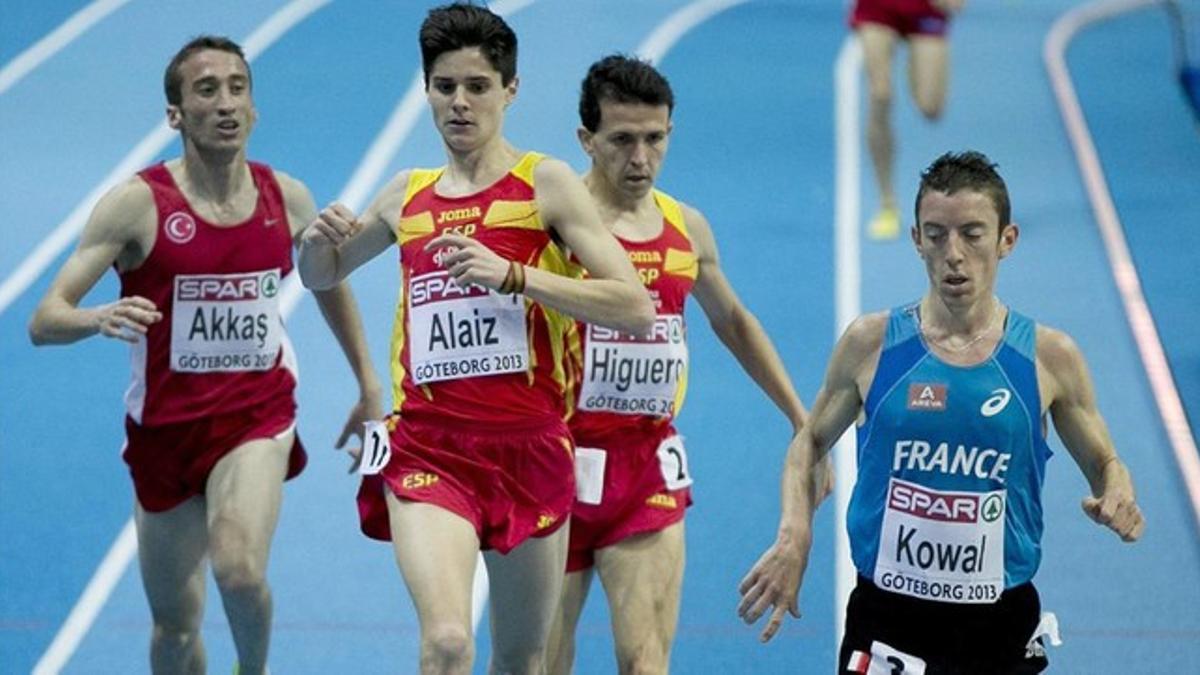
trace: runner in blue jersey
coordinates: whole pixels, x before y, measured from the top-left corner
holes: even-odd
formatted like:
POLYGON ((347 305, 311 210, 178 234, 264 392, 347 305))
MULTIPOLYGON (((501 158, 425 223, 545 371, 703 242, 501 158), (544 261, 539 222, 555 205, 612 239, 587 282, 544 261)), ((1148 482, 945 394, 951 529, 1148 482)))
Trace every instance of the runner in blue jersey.
POLYGON ((1046 414, 1090 484, 1091 494, 1083 500, 1084 513, 1128 541, 1139 539, 1144 527, 1128 470, 1119 459, 1096 405, 1090 377, 1080 350, 1066 334, 1038 324, 1001 303, 993 293, 998 262, 1011 253, 1019 237, 1004 182, 984 154, 944 154, 922 173, 912 237, 929 277, 929 289, 920 302, 856 319, 839 341, 808 421, 784 466, 782 513, 777 539, 742 582, 739 613, 749 624, 772 612, 761 639, 770 640, 788 610, 798 617, 797 597, 809 553, 814 500, 806 479, 849 424, 857 422, 859 472, 846 517, 852 556, 859 578, 848 604, 838 669, 843 673, 1030 673, 1046 668, 1038 596, 1031 581, 1041 559, 1042 509, 1040 495, 1050 451, 1046 442, 1046 414))

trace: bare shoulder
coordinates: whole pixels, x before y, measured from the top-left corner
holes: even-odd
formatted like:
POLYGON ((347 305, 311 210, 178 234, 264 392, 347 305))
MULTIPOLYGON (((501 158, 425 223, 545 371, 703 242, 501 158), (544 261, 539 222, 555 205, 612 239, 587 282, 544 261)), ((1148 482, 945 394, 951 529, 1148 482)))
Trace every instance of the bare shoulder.
POLYGON ((290 204, 294 200, 305 200, 309 202, 313 201, 311 193, 307 186, 301 181, 282 171, 276 169, 272 169, 286 201, 290 204))
POLYGON ((1036 352, 1038 362, 1053 373, 1057 374, 1070 371, 1078 367, 1082 359, 1082 353, 1073 339, 1066 333, 1060 330, 1039 324, 1036 330, 1036 352))
POLYGON ((410 179, 413 173, 413 169, 405 169, 394 175, 379 191, 364 216, 364 221, 368 224, 374 220, 379 220, 386 224, 390 227, 395 224, 404 205, 410 179))
POLYGON ((861 315, 849 325, 840 340, 840 349, 850 355, 862 357, 881 350, 889 318, 889 312, 883 311, 861 315))
POLYGON ((543 187, 559 188, 565 185, 577 183, 582 184, 581 180, 567 163, 551 156, 547 156, 534 167, 533 174, 536 186, 543 187))
POLYGON ((1058 400, 1077 400, 1082 396, 1086 398, 1090 385, 1090 379, 1082 352, 1072 338, 1063 331, 1039 325, 1036 334, 1036 364, 1044 402, 1047 406, 1058 400))
POLYGON ((136 240, 153 233, 157 219, 156 207, 151 189, 141 178, 134 176, 113 187, 97 202, 86 228, 89 233, 102 236, 106 239, 136 240))
POLYGON ((685 224, 690 232, 694 231, 703 236, 712 237, 711 225, 706 216, 697 208, 686 202, 678 201, 679 205, 684 217, 685 224))
POLYGON ((701 211, 687 203, 680 201, 678 203, 683 216, 685 228, 699 258, 703 264, 719 263, 718 259, 717 246, 710 223, 701 211))

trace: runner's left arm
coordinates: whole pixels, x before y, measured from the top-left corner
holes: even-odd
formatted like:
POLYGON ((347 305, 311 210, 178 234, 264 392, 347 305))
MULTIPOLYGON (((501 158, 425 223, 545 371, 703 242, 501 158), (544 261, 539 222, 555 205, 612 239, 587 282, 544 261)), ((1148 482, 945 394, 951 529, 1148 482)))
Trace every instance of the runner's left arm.
POLYGON ((1039 367, 1039 379, 1048 375, 1049 390, 1049 409, 1056 431, 1088 481, 1092 494, 1082 500, 1082 509, 1094 521, 1111 529, 1127 542, 1137 541, 1144 529, 1145 522, 1137 503, 1130 473, 1118 456, 1104 420, 1097 409, 1091 377, 1081 351, 1065 333, 1039 325, 1037 336, 1037 359, 1039 367))
MULTIPOLYGON (((336 448, 342 448, 352 434, 362 438, 363 422, 380 419, 382 415, 382 388, 371 361, 361 318, 354 296, 347 282, 343 280, 328 290, 314 290, 313 293, 325 321, 337 340, 348 361, 359 387, 359 396, 336 443, 336 448)), ((277 173, 287 206, 293 240, 299 247, 305 228, 318 216, 315 203, 309 191, 302 183, 283 174, 277 173)))
POLYGON ((745 371, 788 419, 796 434, 803 425, 806 412, 774 345, 757 318, 742 302, 724 274, 720 264, 718 249, 708 220, 697 209, 683 205, 686 224, 698 259, 698 273, 693 292, 717 336, 738 361, 745 371))

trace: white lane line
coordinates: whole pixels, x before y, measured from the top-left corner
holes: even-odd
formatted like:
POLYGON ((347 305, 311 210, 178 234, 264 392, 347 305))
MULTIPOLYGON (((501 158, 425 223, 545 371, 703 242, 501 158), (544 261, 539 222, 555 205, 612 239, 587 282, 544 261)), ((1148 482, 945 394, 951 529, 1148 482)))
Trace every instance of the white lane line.
POLYGON ((1162 3, 1162 0, 1106 0, 1078 7, 1067 12, 1055 22, 1044 43, 1043 58, 1072 144, 1106 249, 1113 275, 1120 293, 1126 314, 1184 483, 1189 494, 1197 526, 1200 527, 1200 456, 1152 315, 1144 296, 1137 271, 1091 135, 1085 119, 1065 62, 1065 49, 1078 31, 1091 24, 1124 13, 1162 3))
MULTIPOLYGON (((859 227, 861 195, 860 130, 859 108, 862 55, 859 41, 851 34, 844 41, 835 65, 835 206, 835 305, 836 339, 840 338, 848 326, 861 312, 861 284, 859 227)), ((842 638, 847 600, 855 582, 855 571, 851 559, 846 524, 846 514, 857 471, 855 430, 852 426, 841 437, 834 448, 835 484, 835 657, 842 638)))
MULTIPOLYGON (((134 523, 131 517, 125 524, 52 642, 33 669, 34 675, 50 675, 59 672, 67 663, 91 627, 136 553, 137 545, 134 523)), ((289 30, 309 15, 329 2, 329 0, 296 0, 278 11, 256 29, 242 44, 248 60, 252 60, 289 30)), ((146 160, 125 173, 131 173, 162 150, 160 145, 146 160)), ((147 144, 157 129, 139 147, 147 144)), ((56 252, 47 262, 56 257, 56 252)))
POLYGON ((97 23, 122 6, 130 0, 96 0, 77 12, 56 28, 21 53, 0 69, 0 94, 2 94, 43 63, 48 60, 97 23))
POLYGON ((635 51, 638 56, 654 64, 660 63, 670 49, 685 35, 700 24, 708 20, 718 13, 745 2, 749 0, 698 0, 674 12, 657 26, 635 51))
MULTIPOLYGON (((4 312, 46 269, 79 235, 96 203, 104 194, 152 161, 177 136, 164 121, 157 124, 116 166, 113 170, 78 203, 63 222, 59 224, 47 239, 43 240, 34 250, 0 286, 0 313, 4 312)), ((294 0, 271 16, 252 33, 242 44, 247 60, 252 61, 264 50, 284 33, 313 12, 327 4, 331 0, 294 0)))

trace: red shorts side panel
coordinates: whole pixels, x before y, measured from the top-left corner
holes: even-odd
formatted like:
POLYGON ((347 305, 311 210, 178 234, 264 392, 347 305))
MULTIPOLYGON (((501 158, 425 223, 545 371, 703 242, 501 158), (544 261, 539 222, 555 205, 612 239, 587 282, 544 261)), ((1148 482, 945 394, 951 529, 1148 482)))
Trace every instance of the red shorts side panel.
MULTIPOLYGON (((250 441, 277 436, 294 425, 296 406, 293 398, 289 396, 270 400, 263 404, 230 413, 217 415, 189 422, 149 427, 139 425, 126 416, 126 444, 122 455, 129 468, 138 500, 142 507, 149 512, 167 511, 194 496, 204 494, 209 475, 219 461, 238 447, 250 441)), ((297 434, 290 452, 287 480, 299 475, 307 463, 307 456, 297 434)))
POLYGON ((863 23, 873 23, 888 26, 904 37, 912 35, 935 36, 944 36, 948 31, 949 18, 927 0, 857 0, 848 21, 851 28, 856 29, 863 23))
POLYGON ((365 477, 358 493, 359 520, 364 534, 378 540, 391 540, 390 528, 384 489, 390 489, 399 499, 434 504, 468 520, 475 527, 482 548, 507 553, 527 539, 550 535, 566 522, 575 493, 572 443, 566 425, 557 419, 529 430, 464 430, 446 425, 400 419, 391 433, 392 456, 380 475, 365 477))
POLYGON ((686 508, 692 504, 690 486, 670 491, 665 484, 657 451, 662 441, 677 434, 671 425, 666 424, 652 433, 614 433, 605 437, 576 438, 577 446, 603 449, 606 453, 604 486, 600 504, 591 504, 575 501, 572 514, 567 565, 568 573, 592 567, 596 550, 610 546, 633 535, 660 531, 684 519, 686 508))

